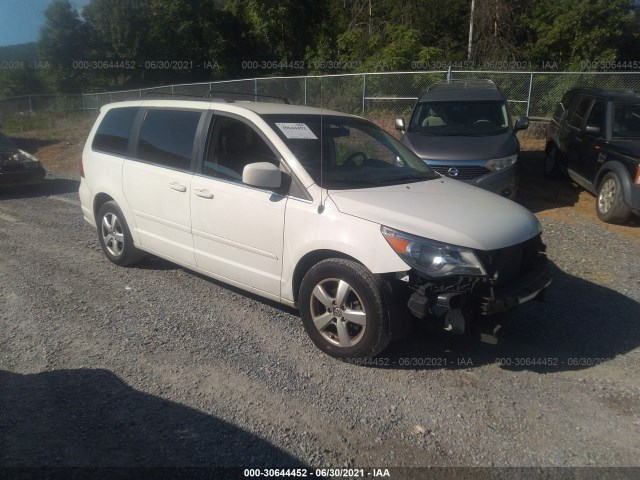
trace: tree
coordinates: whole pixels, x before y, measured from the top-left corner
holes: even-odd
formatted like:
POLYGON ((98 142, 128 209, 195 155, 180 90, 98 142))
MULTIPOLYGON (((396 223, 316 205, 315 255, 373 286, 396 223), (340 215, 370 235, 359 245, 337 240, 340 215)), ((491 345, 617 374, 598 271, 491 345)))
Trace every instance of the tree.
MULTIPOLYGON (((319 36, 318 32, 323 20, 323 11, 326 1, 302 0, 227 0, 224 8, 239 19, 248 29, 245 39, 251 44, 256 46, 250 53, 252 57, 243 60, 263 60, 271 63, 303 61, 307 52, 307 45, 313 45, 319 36)), ((279 73, 272 71, 268 73, 279 73)))
POLYGON ((473 20, 473 33, 471 53, 471 59, 478 63, 484 60, 494 59, 499 60, 514 60, 518 52, 514 37, 514 24, 516 20, 518 3, 507 0, 475 0, 475 8, 473 20))
POLYGON ((638 42, 637 23, 634 11, 637 7, 633 0, 592 0, 587 2, 582 0, 539 0, 534 9, 529 23, 532 39, 529 51, 531 59, 538 62, 557 62, 560 68, 581 69, 585 62, 608 62, 620 59, 631 50, 628 40, 631 36, 638 42))
POLYGON ((87 59, 96 62, 97 68, 88 69, 91 76, 90 82, 94 87, 103 88, 124 87, 138 84, 144 73, 142 67, 144 63, 144 44, 149 32, 148 0, 92 0, 82 11, 89 34, 88 38, 87 59), (117 68, 110 68, 109 64, 114 64, 117 68))
POLYGON ((45 12, 45 23, 41 30, 38 45, 43 61, 50 64, 49 77, 56 90, 63 92, 77 92, 82 86, 83 74, 81 70, 73 68, 73 61, 83 58, 87 41, 87 31, 76 10, 72 6, 68 0, 54 0, 45 12))

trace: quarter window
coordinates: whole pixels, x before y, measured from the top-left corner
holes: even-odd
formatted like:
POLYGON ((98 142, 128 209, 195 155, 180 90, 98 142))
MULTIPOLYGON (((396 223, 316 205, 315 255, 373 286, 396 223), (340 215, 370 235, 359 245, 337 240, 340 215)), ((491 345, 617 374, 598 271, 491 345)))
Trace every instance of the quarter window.
POLYGON ((201 115, 201 111, 171 110, 149 109, 146 114, 140 132, 137 148, 137 157, 142 160, 162 166, 182 170, 189 170, 193 153, 195 139, 201 115))
POLYGON ((604 102, 600 100, 596 100, 592 108, 587 121, 587 126, 595 127, 599 128, 601 133, 604 133, 605 115, 605 106, 604 102))
POLYGON ((613 127, 613 137, 634 138, 640 138, 640 104, 614 104, 613 127))
POLYGON ((572 117, 569 123, 573 126, 577 127, 581 127, 584 119, 589 108, 592 102, 592 98, 586 97, 581 97, 578 102, 572 117))
POLYGON ((99 126, 92 143, 92 149, 108 153, 123 155, 127 153, 131 129, 139 109, 138 107, 127 107, 123 108, 115 108, 108 111, 99 126))

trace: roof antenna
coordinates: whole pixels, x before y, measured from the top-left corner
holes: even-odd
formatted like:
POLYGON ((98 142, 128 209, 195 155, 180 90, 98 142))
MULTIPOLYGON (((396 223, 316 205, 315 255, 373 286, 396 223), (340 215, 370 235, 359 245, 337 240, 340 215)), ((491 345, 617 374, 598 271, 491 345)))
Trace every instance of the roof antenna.
POLYGON ((318 213, 321 214, 323 213, 325 208, 323 196, 323 138, 323 99, 322 82, 322 78, 320 78, 320 99, 321 103, 320 108, 321 109, 320 114, 320 190, 320 204, 318 208, 318 213))

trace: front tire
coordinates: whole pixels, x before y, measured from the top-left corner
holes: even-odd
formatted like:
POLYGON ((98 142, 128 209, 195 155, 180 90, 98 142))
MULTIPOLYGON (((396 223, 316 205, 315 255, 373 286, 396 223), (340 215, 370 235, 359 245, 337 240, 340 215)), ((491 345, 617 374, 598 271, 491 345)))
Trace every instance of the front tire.
POLYGON ((382 351, 390 342, 389 318, 382 291, 382 283, 379 277, 374 275, 359 263, 344 259, 329 259, 320 262, 310 269, 302 281, 299 296, 300 313, 306 330, 311 339, 318 348, 329 355, 339 359, 362 358, 372 358, 382 351))
POLYGON ((140 250, 136 249, 123 213, 115 201, 110 201, 103 204, 100 208, 96 219, 98 228, 98 238, 103 251, 106 257, 112 262, 117 265, 122 266, 130 265, 141 260, 144 254, 140 250))
POLYGON ((596 211, 599 218, 606 223, 619 224, 625 223, 631 217, 631 210, 624 202, 622 188, 620 180, 617 174, 613 172, 608 172, 604 177, 599 185, 596 202, 596 211))

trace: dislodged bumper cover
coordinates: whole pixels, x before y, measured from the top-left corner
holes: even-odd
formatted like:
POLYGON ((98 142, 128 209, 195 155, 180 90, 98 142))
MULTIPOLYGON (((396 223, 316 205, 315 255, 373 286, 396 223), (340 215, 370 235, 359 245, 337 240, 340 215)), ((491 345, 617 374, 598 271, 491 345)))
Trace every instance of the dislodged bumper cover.
POLYGON ((541 299, 545 289, 552 283, 551 271, 548 262, 544 261, 536 270, 525 275, 512 285, 494 290, 495 295, 491 297, 483 297, 479 303, 480 311, 480 315, 491 315, 508 310, 532 299, 541 299))

